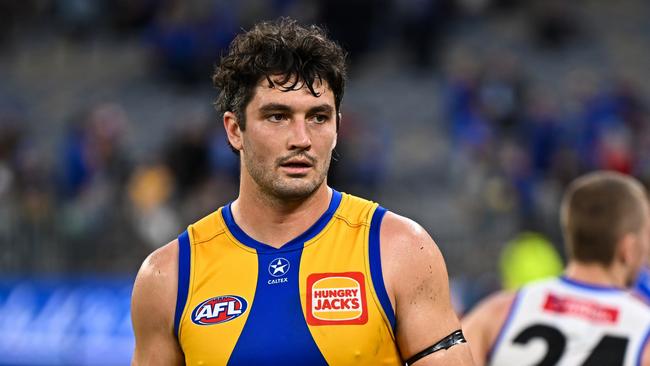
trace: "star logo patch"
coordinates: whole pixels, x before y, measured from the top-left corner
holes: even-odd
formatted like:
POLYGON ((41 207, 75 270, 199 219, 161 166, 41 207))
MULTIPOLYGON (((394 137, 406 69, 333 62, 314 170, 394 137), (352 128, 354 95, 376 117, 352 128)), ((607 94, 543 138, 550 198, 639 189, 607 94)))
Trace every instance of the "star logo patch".
POLYGON ((285 275, 289 270, 290 266, 290 262, 284 258, 280 257, 271 261, 269 265, 268 270, 269 274, 274 277, 280 277, 285 275))

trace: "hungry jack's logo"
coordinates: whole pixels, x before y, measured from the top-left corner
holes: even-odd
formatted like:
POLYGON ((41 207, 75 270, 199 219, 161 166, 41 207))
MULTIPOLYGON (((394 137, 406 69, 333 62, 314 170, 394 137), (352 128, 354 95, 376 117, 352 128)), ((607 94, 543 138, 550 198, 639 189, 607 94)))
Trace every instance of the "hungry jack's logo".
POLYGON ((315 273, 308 276, 307 281, 307 295, 306 299, 307 321, 309 325, 336 325, 365 324, 368 319, 364 275, 360 272, 345 272, 343 273, 315 273))

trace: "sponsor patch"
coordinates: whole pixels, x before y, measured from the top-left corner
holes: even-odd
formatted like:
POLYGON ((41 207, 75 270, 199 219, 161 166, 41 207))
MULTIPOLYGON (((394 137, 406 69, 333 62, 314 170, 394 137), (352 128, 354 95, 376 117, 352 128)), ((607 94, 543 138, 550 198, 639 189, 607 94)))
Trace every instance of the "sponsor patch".
POLYGON ((243 297, 232 295, 225 295, 208 299, 196 306, 192 313, 192 321, 198 325, 212 325, 226 322, 234 319, 244 314, 248 306, 247 302, 243 297))
POLYGON ((346 272, 342 273, 320 273, 310 274, 307 279, 307 295, 306 299, 307 321, 309 325, 334 325, 357 324, 365 324, 368 319, 364 274, 360 272, 346 272))
POLYGON ((564 296, 564 297, 549 293, 544 303, 544 311, 549 312, 577 316, 594 322, 611 323, 616 323, 618 319, 619 311, 617 308, 600 304, 592 301, 564 296))

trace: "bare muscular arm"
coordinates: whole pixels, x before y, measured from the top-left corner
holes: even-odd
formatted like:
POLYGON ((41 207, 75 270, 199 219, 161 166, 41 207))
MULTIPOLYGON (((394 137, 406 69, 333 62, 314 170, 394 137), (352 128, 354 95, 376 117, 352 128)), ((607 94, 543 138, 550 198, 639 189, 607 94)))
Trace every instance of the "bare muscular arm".
POLYGON ((139 271, 134 284, 131 305, 131 313, 136 345, 132 363, 132 366, 145 366, 152 365, 169 366, 184 365, 184 358, 174 333, 173 327, 177 288, 178 258, 178 241, 175 240, 153 252, 144 262, 139 271))
MULTIPOLYGON (((382 266, 388 293, 396 313, 397 326, 396 339, 400 351, 404 360, 433 345, 461 327, 451 304, 447 272, 443 257, 435 243, 423 228, 411 220, 388 212, 383 220, 380 233, 382 266)), ((469 347, 466 342, 452 347, 447 350, 441 350, 424 357, 413 364, 417 366, 438 365, 473 365, 469 347)))

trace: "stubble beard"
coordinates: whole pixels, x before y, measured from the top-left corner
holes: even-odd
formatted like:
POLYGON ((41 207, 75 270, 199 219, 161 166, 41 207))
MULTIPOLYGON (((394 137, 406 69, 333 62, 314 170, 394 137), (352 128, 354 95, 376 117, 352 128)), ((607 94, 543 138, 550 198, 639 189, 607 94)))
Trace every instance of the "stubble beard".
POLYGON ((313 168, 315 170, 316 176, 312 178, 306 177, 295 177, 281 176, 277 169, 279 165, 276 160, 271 167, 266 167, 258 162, 255 156, 245 157, 246 168, 250 176, 264 194, 276 200, 285 201, 294 201, 303 200, 311 196, 322 185, 326 178, 330 163, 330 156, 326 157, 323 161, 315 161, 313 168))

